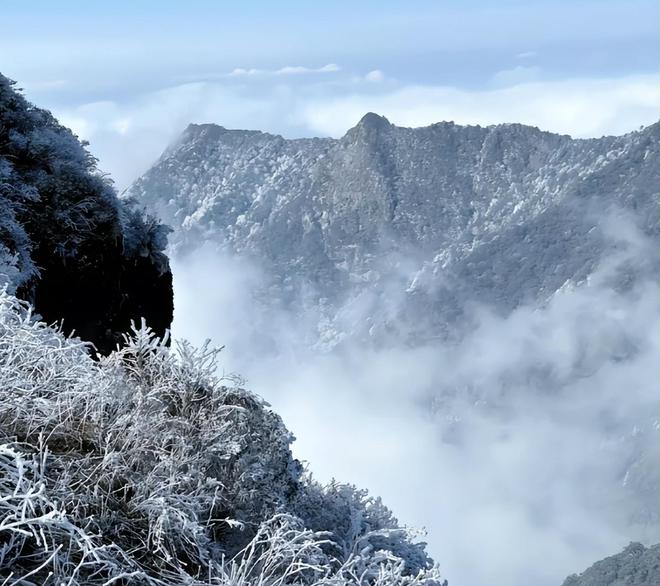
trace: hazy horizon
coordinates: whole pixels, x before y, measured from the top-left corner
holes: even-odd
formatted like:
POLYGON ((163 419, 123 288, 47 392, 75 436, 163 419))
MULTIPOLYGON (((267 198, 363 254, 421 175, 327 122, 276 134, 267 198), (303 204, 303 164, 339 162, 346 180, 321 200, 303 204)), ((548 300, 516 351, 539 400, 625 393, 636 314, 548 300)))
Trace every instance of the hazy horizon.
POLYGON ((370 110, 401 126, 422 126, 443 121, 484 125, 515 122, 580 137, 621 134, 658 121, 660 109, 660 66, 660 7, 650 0, 532 1, 509 0, 494 7, 484 0, 439 5, 428 0, 405 3, 365 1, 358 5, 343 1, 325 7, 294 1, 278 5, 257 1, 237 5, 200 0, 188 6, 173 2, 88 4, 75 0, 56 4, 39 0, 31 5, 40 11, 24 12, 21 1, 11 0, 3 4, 6 32, 0 40, 0 71, 17 81, 31 101, 49 109, 83 139, 90 141, 90 149, 122 191, 152 164, 189 122, 214 123, 227 127, 271 132, 285 137, 340 136, 370 110))

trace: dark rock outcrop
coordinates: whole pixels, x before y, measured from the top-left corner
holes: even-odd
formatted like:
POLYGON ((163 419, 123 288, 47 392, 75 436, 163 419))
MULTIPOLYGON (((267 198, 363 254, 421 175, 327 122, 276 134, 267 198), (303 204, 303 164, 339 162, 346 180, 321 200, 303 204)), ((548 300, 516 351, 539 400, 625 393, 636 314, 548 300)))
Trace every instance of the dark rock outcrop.
POLYGON ((49 112, 36 108, 14 89, 13 82, 0 75, 0 283, 32 304, 46 322, 61 322, 65 333, 74 332, 84 340, 92 342, 100 353, 106 353, 115 348, 132 321, 143 319, 162 336, 171 323, 173 310, 172 279, 167 259, 164 253, 167 229, 138 210, 132 201, 119 201, 110 181, 96 169, 96 161, 72 133, 60 125, 49 112))

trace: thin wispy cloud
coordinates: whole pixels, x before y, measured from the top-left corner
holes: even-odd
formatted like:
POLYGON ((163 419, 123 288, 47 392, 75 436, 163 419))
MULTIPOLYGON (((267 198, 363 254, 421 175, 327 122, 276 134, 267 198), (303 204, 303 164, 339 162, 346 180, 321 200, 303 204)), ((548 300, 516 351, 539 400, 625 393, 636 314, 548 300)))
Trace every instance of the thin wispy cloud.
POLYGON ((542 71, 539 67, 533 66, 524 66, 520 65, 513 68, 499 71, 492 76, 491 80, 494 85, 500 87, 508 87, 525 83, 540 81, 542 78, 542 71))
POLYGON ((370 82, 379 83, 385 80, 385 74, 380 70, 376 69, 369 72, 365 76, 365 80, 370 82))
POLYGON ((303 66, 285 66, 274 70, 270 70, 254 68, 247 69, 243 68, 236 68, 229 73, 228 76, 239 77, 262 76, 279 76, 302 75, 307 75, 331 73, 336 73, 342 70, 337 64, 330 63, 321 67, 315 68, 303 66))

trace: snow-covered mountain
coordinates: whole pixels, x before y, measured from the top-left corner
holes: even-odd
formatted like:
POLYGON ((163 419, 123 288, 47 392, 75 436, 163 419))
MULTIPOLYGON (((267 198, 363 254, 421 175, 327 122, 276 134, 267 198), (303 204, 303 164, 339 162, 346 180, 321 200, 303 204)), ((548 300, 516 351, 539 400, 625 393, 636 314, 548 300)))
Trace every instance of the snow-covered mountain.
POLYGON ((320 309, 321 334, 330 346, 347 335, 388 339, 425 339, 446 335, 448 325, 459 323, 470 302, 484 303, 505 313, 527 301, 544 300, 569 282, 581 282, 594 270, 605 252, 616 246, 608 219, 628 210, 641 220, 641 230, 655 239, 660 233, 660 123, 624 136, 579 140, 516 124, 481 127, 441 123, 423 128, 401 128, 370 112, 341 139, 321 138, 289 140, 262 132, 233 130, 210 124, 192 125, 128 191, 173 227, 172 246, 185 251, 208 241, 256 260, 272 280, 268 293, 286 304, 320 309))
MULTIPOLYGON (((598 554, 581 557, 580 565, 624 545, 618 538, 654 543, 660 534, 658 451, 660 404, 657 400, 660 245, 660 123, 620 137, 574 139, 515 124, 470 128, 447 122, 416 129, 396 127, 376 114, 368 114, 342 138, 288 139, 256 131, 228 130, 216 125, 192 125, 127 192, 175 229, 170 240, 181 267, 203 255, 197 287, 206 287, 229 268, 224 253, 200 254, 200 247, 209 245, 260 268, 258 279, 239 282, 240 296, 257 295, 258 301, 243 308, 235 295, 230 303, 188 290, 195 304, 210 303, 216 313, 237 313, 236 328, 255 332, 238 352, 263 357, 258 343, 290 333, 274 318, 304 315, 313 349, 297 363, 313 370, 315 350, 335 348, 355 385, 349 389, 357 395, 375 379, 373 397, 385 403, 392 392, 381 371, 392 361, 406 374, 394 408, 419 400, 418 411, 438 424, 439 441, 428 447, 430 455, 440 454, 437 474, 451 476, 446 452, 461 454, 477 470, 475 484, 489 486, 489 498, 516 501, 511 514, 521 513, 531 532, 548 531, 535 542, 539 551, 592 543, 598 554), (497 459, 498 450, 526 453, 529 460, 497 459), (605 549, 596 537, 575 538, 586 528, 609 543, 605 549)), ((467 480, 460 465, 461 493, 476 495, 466 514, 473 514, 482 495, 467 480)), ((504 539, 522 540, 521 532, 512 530, 504 539)), ((527 570, 544 565, 530 561, 519 563, 527 570)), ((590 584, 591 570, 574 584, 590 584)), ((288 368, 275 359, 267 370, 288 368)), ((531 583, 521 576, 511 583, 531 583)), ((443 494, 440 482, 432 493, 443 494)))

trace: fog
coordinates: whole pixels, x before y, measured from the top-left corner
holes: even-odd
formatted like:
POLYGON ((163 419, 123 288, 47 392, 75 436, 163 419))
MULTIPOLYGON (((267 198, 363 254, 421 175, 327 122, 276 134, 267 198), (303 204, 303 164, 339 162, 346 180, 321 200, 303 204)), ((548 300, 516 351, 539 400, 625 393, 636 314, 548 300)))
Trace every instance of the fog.
POLYGON ((429 550, 452 586, 560 586, 564 578, 619 550, 633 539, 649 543, 660 539, 659 469, 660 443, 660 290, 655 280, 625 277, 647 269, 654 250, 631 223, 618 222, 608 228, 617 246, 586 283, 568 284, 544 303, 521 307, 508 316, 497 316, 487 307, 473 308, 474 328, 459 343, 377 349, 349 343, 332 352, 316 351, 307 341, 316 326, 313 318, 261 306, 253 294, 266 282, 262 269, 244 258, 235 258, 207 247, 175 260, 175 336, 199 343, 207 338, 224 347, 222 369, 244 376, 247 386, 267 399, 297 437, 293 450, 318 479, 352 482, 382 497, 404 524, 428 529, 429 550))
POLYGON ((127 187, 156 160, 167 144, 175 140, 189 123, 217 122, 228 128, 255 129, 295 138, 303 136, 341 136, 369 110, 384 115, 393 123, 402 126, 425 126, 441 120, 451 120, 459 124, 490 124, 518 122, 577 137, 597 137, 607 134, 622 134, 656 122, 660 97, 660 77, 657 73, 628 75, 609 78, 582 78, 557 80, 537 79, 538 72, 533 65, 518 65, 496 72, 485 88, 471 89, 449 85, 405 82, 380 69, 345 70, 333 63, 327 63, 316 69, 288 65, 272 71, 241 69, 230 70, 216 77, 196 79, 143 92, 131 97, 64 104, 28 85, 27 96, 51 108, 60 120, 82 138, 89 141, 102 169, 111 174, 120 191, 127 187))

